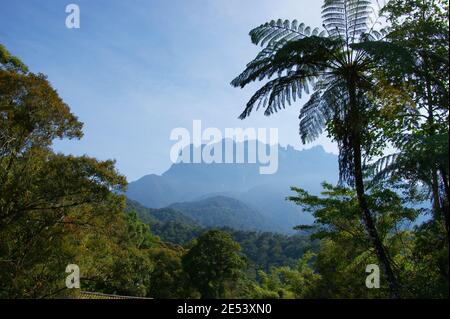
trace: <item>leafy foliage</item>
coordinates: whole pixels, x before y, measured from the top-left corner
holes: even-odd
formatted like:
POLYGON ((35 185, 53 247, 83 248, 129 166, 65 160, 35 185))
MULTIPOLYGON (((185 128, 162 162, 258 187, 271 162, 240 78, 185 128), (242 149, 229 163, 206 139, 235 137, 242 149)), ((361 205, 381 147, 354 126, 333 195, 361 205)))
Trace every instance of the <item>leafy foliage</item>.
MULTIPOLYGON (((365 270, 366 265, 376 263, 377 257, 371 247, 368 237, 359 221, 358 203, 354 191, 346 188, 323 184, 324 190, 321 196, 314 196, 301 189, 293 188, 297 195, 289 198, 313 213, 316 218, 315 231, 312 237, 321 239, 320 246, 312 267, 322 276, 311 293, 326 298, 389 297, 389 289, 385 286, 375 290, 366 289, 364 283, 366 277, 365 270)), ((401 197, 388 188, 378 186, 372 189, 368 197, 368 202, 375 217, 376 226, 385 245, 396 271, 402 282, 401 295, 407 297, 422 295, 419 291, 423 286, 427 291, 427 296, 440 297, 448 296, 448 283, 445 279, 445 273, 440 272, 440 265, 436 263, 427 263, 431 260, 440 260, 440 263, 448 263, 448 258, 444 257, 447 250, 441 243, 431 251, 440 257, 428 259, 422 250, 424 232, 429 231, 430 224, 425 224, 414 231, 410 225, 422 210, 409 208, 405 204, 406 199, 401 197), (429 271, 424 271, 425 264, 430 267, 429 271)))
POLYGON ((241 269, 245 264, 243 257, 239 254, 240 248, 239 244, 235 243, 229 234, 216 230, 211 230, 200 236, 189 251, 183 258, 183 266, 190 278, 192 285, 197 288, 200 293, 202 298, 223 298, 225 295, 225 281, 238 280, 241 274, 241 269))

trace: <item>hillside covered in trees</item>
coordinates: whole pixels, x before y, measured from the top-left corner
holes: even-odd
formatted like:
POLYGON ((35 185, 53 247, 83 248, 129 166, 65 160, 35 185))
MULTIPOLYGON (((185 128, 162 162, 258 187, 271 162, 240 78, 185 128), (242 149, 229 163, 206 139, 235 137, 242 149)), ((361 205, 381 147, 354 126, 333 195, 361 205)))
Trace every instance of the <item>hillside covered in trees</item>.
POLYGON ((164 242, 177 245, 186 245, 200 235, 211 229, 218 229, 230 234, 234 241, 240 244, 242 252, 247 258, 250 273, 260 270, 269 271, 272 267, 281 266, 295 266, 304 253, 310 250, 314 251, 317 247, 317 241, 311 241, 307 233, 290 236, 269 232, 238 230, 228 227, 203 227, 193 220, 188 218, 177 210, 169 209, 150 209, 145 207, 134 201, 127 200, 126 210, 137 215, 139 219, 149 225, 151 230, 152 234, 156 235, 164 242))
MULTIPOLYGON (((0 298, 53 298, 76 297, 80 290, 66 288, 67 264, 79 265, 82 289, 91 292, 157 298, 448 298, 449 284, 449 77, 449 8, 447 0, 392 0, 379 10, 369 1, 347 0, 325 0, 322 10, 323 29, 309 27, 296 21, 281 20, 264 23, 249 32, 252 42, 263 47, 258 54, 232 82, 233 86, 243 88, 253 82, 266 81, 250 98, 240 117, 246 118, 259 108, 268 116, 283 109, 305 93, 310 98, 300 109, 299 132, 302 142, 309 143, 325 132, 338 144, 338 184, 323 183, 321 194, 313 194, 293 184, 288 199, 314 218, 314 224, 296 225, 297 235, 291 236, 226 227, 218 229, 207 220, 208 207, 224 205, 222 196, 203 206, 180 204, 165 208, 147 208, 125 197, 127 180, 116 168, 114 161, 58 153, 52 148, 56 139, 80 140, 83 136, 83 124, 62 99, 44 74, 34 73, 17 57, 0 44, 0 298), (377 265, 381 271, 380 287, 371 290, 366 284, 367 265, 377 265), (373 23, 380 14, 385 17, 385 24, 373 23), (419 215, 427 220, 418 223, 419 215)), ((216 211, 218 217, 226 219, 233 215, 228 201, 226 209, 216 211)), ((239 228, 241 220, 231 225, 239 228)), ((257 219, 250 210, 247 216, 257 219)))

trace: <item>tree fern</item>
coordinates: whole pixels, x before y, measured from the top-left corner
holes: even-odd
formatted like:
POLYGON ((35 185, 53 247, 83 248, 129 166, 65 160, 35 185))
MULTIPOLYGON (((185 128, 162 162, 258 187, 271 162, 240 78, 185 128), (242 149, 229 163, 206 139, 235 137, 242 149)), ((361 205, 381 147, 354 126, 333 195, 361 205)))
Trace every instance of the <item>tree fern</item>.
POLYGON ((373 60, 377 58, 386 58, 391 60, 399 57, 395 54, 389 57, 377 56, 374 51, 383 53, 386 46, 378 45, 382 39, 382 30, 376 30, 377 17, 370 0, 325 0, 322 9, 323 29, 307 27, 301 22, 285 20, 270 21, 250 31, 251 42, 264 48, 230 84, 242 88, 254 81, 267 81, 249 100, 239 118, 244 120, 254 109, 264 108, 264 115, 270 115, 294 102, 312 89, 312 95, 300 110, 299 121, 299 133, 304 144, 318 138, 325 128, 338 144, 340 181, 356 187, 362 216, 381 262, 385 267, 393 295, 397 296, 398 289, 390 263, 376 230, 364 196, 364 187, 362 169, 362 163, 374 153, 372 149, 374 132, 370 130, 372 117, 366 115, 373 114, 371 102, 368 98, 369 92, 374 92, 375 83, 371 83, 370 76, 375 64, 373 60), (377 41, 376 50, 370 47, 371 41, 377 41))

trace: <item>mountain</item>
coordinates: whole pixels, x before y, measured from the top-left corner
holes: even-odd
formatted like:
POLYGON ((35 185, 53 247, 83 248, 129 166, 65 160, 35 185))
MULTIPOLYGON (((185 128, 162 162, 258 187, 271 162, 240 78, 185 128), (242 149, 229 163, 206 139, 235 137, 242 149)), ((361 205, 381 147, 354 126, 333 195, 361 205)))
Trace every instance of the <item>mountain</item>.
POLYGON ((169 205, 173 202, 174 194, 176 194, 176 187, 171 186, 172 183, 161 176, 153 174, 147 175, 136 181, 131 183, 129 183, 127 192, 126 194, 128 198, 136 200, 142 203, 148 207, 160 208, 169 205))
MULTIPOLYGON (((201 202, 197 205, 203 206, 206 199, 220 196, 238 200, 247 207, 241 206, 244 215, 252 211, 253 215, 260 215, 263 223, 257 227, 263 227, 268 223, 271 231, 292 233, 292 228, 299 224, 309 224, 313 222, 312 215, 301 211, 300 207, 286 201, 286 197, 292 194, 289 187, 297 186, 316 194, 320 192, 322 182, 336 183, 338 176, 338 165, 337 156, 327 152, 320 146, 300 151, 290 146, 285 147, 277 146, 278 170, 273 174, 260 174, 261 163, 249 163, 248 159, 253 152, 259 152, 260 148, 267 148, 266 144, 258 143, 256 149, 252 151, 248 141, 243 143, 233 143, 233 150, 240 148, 247 154, 245 163, 232 163, 228 164, 218 163, 175 163, 165 172, 161 175, 147 175, 136 181, 130 183, 126 195, 130 199, 135 200, 147 207, 154 208, 162 208, 179 203, 191 203, 184 206, 188 212, 184 214, 195 214, 192 210, 185 207, 196 207, 193 202, 201 202)), ((239 215, 238 210, 227 210, 235 218, 239 215)), ((214 216, 224 218, 223 214, 219 214, 216 209, 214 216)), ((192 154, 195 149, 191 144, 188 151, 192 154)), ((225 139, 220 143, 224 151, 225 139)))
POLYGON ((126 211, 135 211, 140 220, 149 225, 152 233, 160 237, 165 242, 176 244, 184 244, 199 236, 204 230, 197 222, 178 211, 171 208, 166 208, 156 209, 148 208, 133 200, 127 199, 126 206, 126 211))
POLYGON ((154 209, 146 207, 135 201, 128 199, 127 198, 126 205, 128 211, 135 211, 143 222, 151 225, 156 223, 167 222, 177 222, 196 227, 200 225, 194 220, 176 209, 168 208, 154 209))
POLYGON ((274 230, 273 224, 271 226, 270 220, 263 215, 258 211, 250 207, 241 201, 236 199, 224 196, 214 196, 199 201, 176 203, 169 206, 198 222, 201 226, 208 227, 228 227, 240 230, 260 230, 265 231, 274 230))

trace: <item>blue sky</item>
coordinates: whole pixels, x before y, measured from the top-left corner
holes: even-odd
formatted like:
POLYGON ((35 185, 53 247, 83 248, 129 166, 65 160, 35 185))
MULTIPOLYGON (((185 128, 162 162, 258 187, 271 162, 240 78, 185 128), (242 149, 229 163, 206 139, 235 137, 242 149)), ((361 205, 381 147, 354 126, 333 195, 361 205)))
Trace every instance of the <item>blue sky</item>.
POLYGON ((260 111, 243 121, 237 119, 250 95, 259 86, 253 85, 243 90, 231 87, 229 83, 258 52, 258 47, 251 44, 248 34, 250 29, 272 19, 296 19, 312 26, 321 26, 320 7, 323 1, 313 0, 82 0, 75 1, 50 0, 12 0, 2 3, 0 14, 0 42, 27 64, 32 71, 45 73, 60 95, 84 124, 85 137, 80 141, 57 141, 54 150, 78 155, 87 154, 101 159, 116 158, 118 169, 131 181, 150 173, 161 173, 171 166, 169 151, 174 142, 169 139, 171 129, 183 126, 191 130, 193 119, 201 119, 203 127, 231 128, 238 127, 278 127, 281 145, 291 144, 298 149, 320 144, 328 151, 336 153, 336 146, 323 136, 314 144, 302 146, 298 136, 298 111, 304 100, 271 117, 265 117, 260 111), (65 6, 71 3, 79 5, 81 13, 81 29, 67 29, 65 6))

